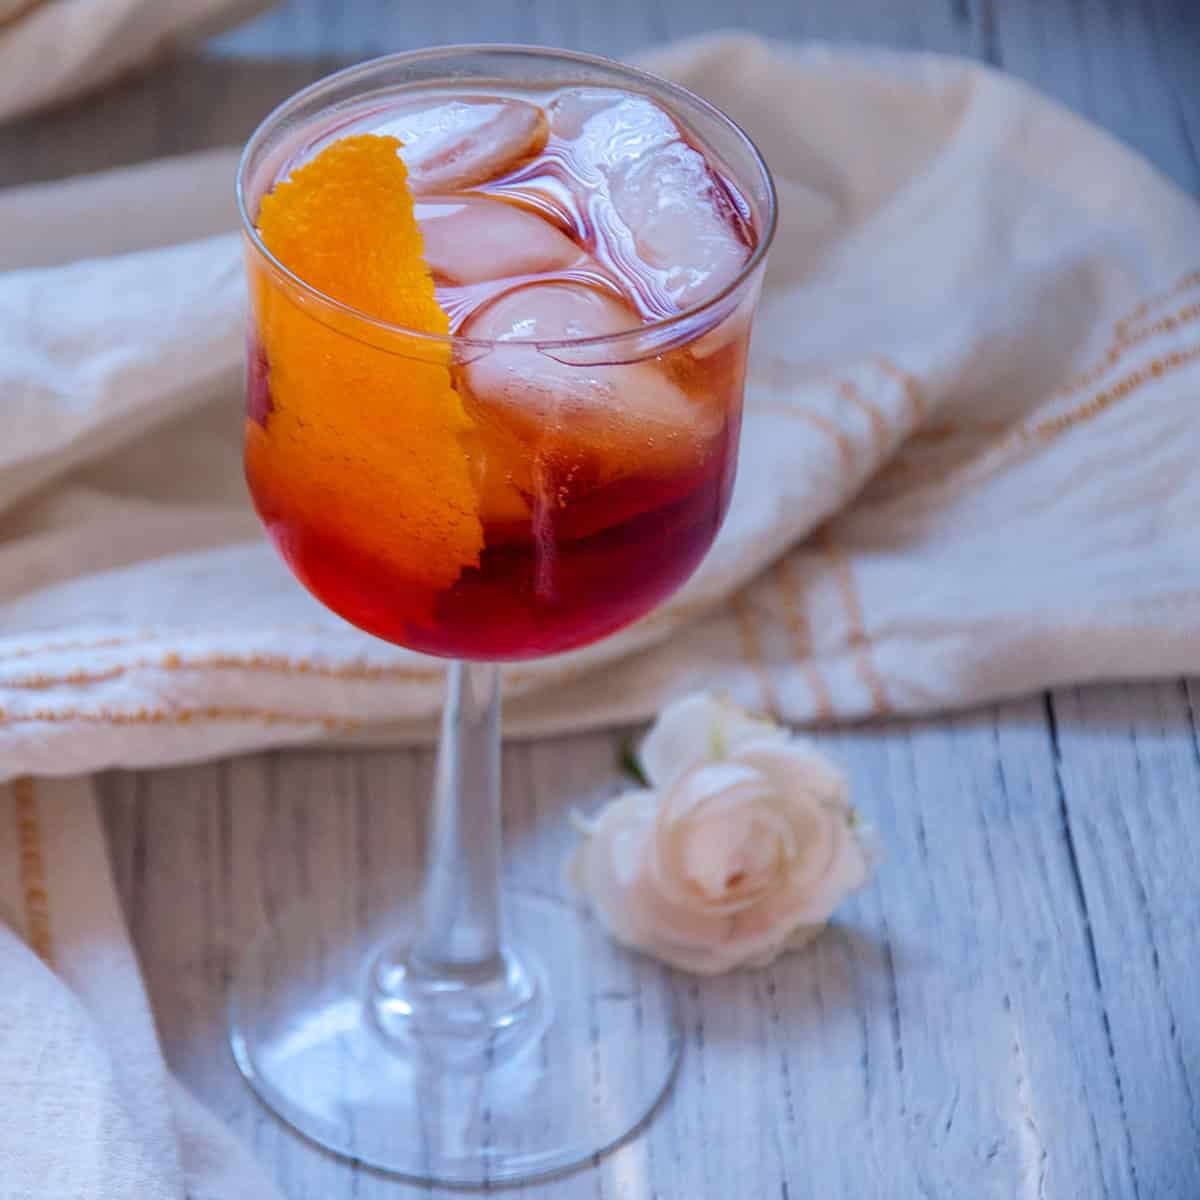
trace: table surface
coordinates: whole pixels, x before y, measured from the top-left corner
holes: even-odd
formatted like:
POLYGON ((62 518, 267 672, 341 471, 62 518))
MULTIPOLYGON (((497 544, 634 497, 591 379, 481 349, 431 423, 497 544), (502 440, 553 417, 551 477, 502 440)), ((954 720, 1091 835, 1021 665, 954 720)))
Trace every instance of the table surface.
MULTIPOLYGON (((1200 686, 1177 682, 1067 690, 951 718, 878 724, 819 735, 849 769, 857 802, 879 828, 889 857, 877 880, 815 945, 768 970, 682 986, 687 1033, 685 1065, 671 1100, 646 1135, 569 1180, 515 1194, 572 1198, 1031 1197, 1200 1197, 1200 1007, 1194 1000, 1200 842, 1200 686)), ((383 51, 445 41, 536 40, 622 56, 652 42, 734 24, 776 37, 866 41, 972 55, 1020 74, 1130 141, 1188 190, 1200 192, 1200 14, 1193 0, 718 0, 466 0, 429 4, 363 0, 294 0, 190 56, 72 106, 0 131, 0 184, 44 178, 242 139, 275 101, 341 62, 383 51)), ((379 1199, 430 1194, 356 1170, 295 1140, 253 1101, 223 1049, 223 1003, 235 950, 275 906, 318 888, 352 888, 360 868, 414 855, 433 769, 429 751, 281 752, 171 771, 111 773, 101 783, 117 878, 171 1064, 255 1149, 291 1200, 379 1199)), ((563 817, 570 803, 589 805, 620 787, 616 756, 627 730, 508 746, 504 759, 509 876, 553 885, 568 836, 563 817)))

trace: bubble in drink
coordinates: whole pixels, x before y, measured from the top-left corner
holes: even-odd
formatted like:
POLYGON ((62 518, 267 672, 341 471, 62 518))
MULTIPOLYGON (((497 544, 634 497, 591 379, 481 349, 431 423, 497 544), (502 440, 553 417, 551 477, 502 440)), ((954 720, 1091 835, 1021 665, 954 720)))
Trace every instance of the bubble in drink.
MULTIPOLYGON (((375 100, 312 133, 293 164, 348 134, 380 134, 401 139, 427 265, 456 345, 446 361, 467 422, 451 450, 466 461, 484 547, 449 586, 431 587, 403 554, 360 553, 363 544, 305 515, 323 512, 322 497, 305 495, 302 503, 249 481, 264 520, 300 578, 331 608, 374 634, 427 652, 476 659, 510 659, 551 653, 590 642, 644 614, 692 572, 714 537, 731 493, 749 326, 722 307, 682 327, 683 335, 655 341, 663 320, 693 312, 740 277, 758 238, 745 203, 717 162, 672 114, 645 96, 604 88, 568 88, 553 93, 492 96, 430 92, 418 99, 375 100)), ((356 375, 348 366, 338 419, 354 422, 356 375)), ((366 527, 391 518, 387 488, 379 488, 375 510, 359 514, 366 527)), ((400 387, 394 399, 397 437, 416 416, 400 387)), ((371 477, 386 477, 392 451, 393 439, 380 439, 371 477)), ((297 494, 330 472, 316 470, 293 482, 297 494)), ((267 378, 286 379, 287 372, 268 363, 267 378)), ((336 436, 324 451, 340 453, 336 436)))

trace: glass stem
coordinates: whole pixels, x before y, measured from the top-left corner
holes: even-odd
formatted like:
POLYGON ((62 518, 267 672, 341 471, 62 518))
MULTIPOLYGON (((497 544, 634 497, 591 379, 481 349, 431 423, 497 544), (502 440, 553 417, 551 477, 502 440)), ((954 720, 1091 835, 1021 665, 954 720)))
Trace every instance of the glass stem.
POLYGON ((500 671, 498 665, 456 662, 449 665, 430 829, 421 923, 409 955, 428 971, 484 973, 501 970, 500 854, 501 850, 500 778, 501 762, 500 709, 500 671))
POLYGON ((537 1040, 550 1018, 550 1006, 541 965, 505 941, 500 893, 501 818, 500 813, 500 691, 498 666, 455 662, 449 667, 424 886, 409 938, 389 944, 377 958, 371 976, 371 1003, 377 1028, 395 1044, 441 1061, 470 1062, 515 1053, 537 1040))

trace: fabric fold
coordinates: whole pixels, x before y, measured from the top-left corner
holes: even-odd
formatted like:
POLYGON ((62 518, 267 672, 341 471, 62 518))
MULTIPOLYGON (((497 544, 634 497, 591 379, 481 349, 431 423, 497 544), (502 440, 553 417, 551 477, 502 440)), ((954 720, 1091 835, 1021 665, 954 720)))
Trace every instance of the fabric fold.
MULTIPOLYGON (((514 736, 644 718, 683 687, 716 686, 795 723, 947 709, 1069 681, 1187 671, 1199 667, 1200 536, 1189 519, 1200 499, 1190 463, 1200 447, 1189 400, 1200 377, 1200 215, 1194 202, 1111 138, 1005 76, 959 60, 881 52, 770 49, 752 37, 719 37, 668 48, 648 61, 727 109, 760 144, 780 184, 781 225, 755 333, 738 485, 727 524, 704 566, 678 596, 631 630, 576 653, 507 671, 508 729, 514 736)), ((235 234, 172 245, 192 220, 202 234, 231 224, 232 156, 206 155, 160 168, 170 194, 192 197, 185 215, 154 216, 155 167, 7 198, 26 218, 17 270, 0 278, 6 423, 0 458, 0 768, 6 775, 173 762, 321 737, 424 739, 441 702, 441 664, 370 640, 318 606, 293 581, 259 534, 239 475, 242 286, 235 234), (47 267, 62 228, 72 228, 76 254, 118 246, 121 254, 47 267), (95 243, 80 241, 97 197, 110 212, 95 243), (129 222, 110 211, 128 193, 129 222)))
POLYGON ((267 1200, 278 1193, 237 1142, 178 1082, 165 1065, 135 958, 113 886, 90 782, 85 779, 35 780, 25 777, 0 788, 0 1035, 0 1090, 6 1098, 6 1119, 0 1127, 0 1161, 6 1193, 15 1197, 137 1197, 147 1200, 229 1200, 248 1195, 267 1200))
POLYGON ((192 41, 221 32, 274 2, 270 0, 8 0, 0 6, 0 121, 25 114, 42 107, 72 99, 136 67, 163 56, 192 41))

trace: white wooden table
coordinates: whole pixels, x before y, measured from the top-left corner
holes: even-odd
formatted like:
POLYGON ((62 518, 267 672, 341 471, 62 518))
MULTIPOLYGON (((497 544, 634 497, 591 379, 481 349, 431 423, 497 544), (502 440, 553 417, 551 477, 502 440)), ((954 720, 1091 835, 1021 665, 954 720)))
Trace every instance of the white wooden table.
MULTIPOLYGON (((1200 1009, 1196 960, 1200 910, 1200 686, 1175 682, 1062 691, 955 718, 861 727, 820 737, 849 766, 858 802, 880 829, 890 857, 878 880, 815 946, 765 972, 684 986, 687 1058, 674 1095, 648 1134, 586 1172, 518 1195, 672 1200, 840 1197, 1200 1198, 1200 1009)), ((0 132, 0 183, 37 179, 244 138, 272 103, 342 60, 439 41, 532 40, 622 55, 653 41, 736 23, 773 36, 868 40, 979 56, 1028 78, 1139 147, 1187 189, 1200 192, 1200 15, 1196 0, 456 0, 452 0, 294 0, 202 52, 81 103, 0 132)), ((181 770, 111 774, 101 781, 117 876, 171 1064, 252 1144, 291 1200, 396 1199, 429 1194, 355 1169, 300 1143, 261 1109, 239 1079, 223 1046, 223 1001, 235 950, 277 905, 317 887, 354 890, 362 871, 419 854, 432 764, 428 751, 273 753, 181 770)), ((615 790, 622 731, 508 746, 504 761, 510 875, 553 886, 565 843, 564 811, 615 790)))

